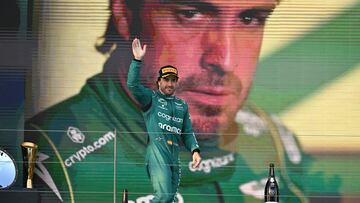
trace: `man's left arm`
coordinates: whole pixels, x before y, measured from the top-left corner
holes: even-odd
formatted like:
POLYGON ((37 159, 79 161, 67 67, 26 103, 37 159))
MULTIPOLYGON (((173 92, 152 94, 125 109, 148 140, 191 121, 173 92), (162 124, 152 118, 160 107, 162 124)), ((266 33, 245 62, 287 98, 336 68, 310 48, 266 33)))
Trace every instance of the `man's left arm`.
POLYGON ((200 153, 200 149, 194 133, 192 127, 190 116, 187 105, 186 107, 186 112, 184 117, 184 121, 182 131, 182 139, 187 149, 192 152, 192 156, 193 162, 192 164, 194 168, 198 167, 200 163, 201 159, 200 153))

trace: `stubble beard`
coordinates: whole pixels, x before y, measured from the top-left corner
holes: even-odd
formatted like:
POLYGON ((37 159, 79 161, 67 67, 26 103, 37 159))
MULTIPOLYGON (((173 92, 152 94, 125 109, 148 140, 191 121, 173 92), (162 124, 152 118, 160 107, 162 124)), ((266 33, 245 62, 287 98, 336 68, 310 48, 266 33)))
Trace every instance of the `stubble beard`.
POLYGON ((239 108, 240 104, 238 105, 231 106, 226 107, 222 106, 207 106, 193 105, 189 108, 195 109, 191 114, 192 125, 194 131, 197 135, 197 139, 200 141, 209 140, 219 139, 221 134, 224 130, 226 131, 229 126, 233 126, 235 116, 239 108))
POLYGON ((210 73, 206 76, 202 77, 202 85, 212 86, 214 87, 218 86, 222 86, 231 87, 234 91, 234 98, 238 98, 238 101, 227 101, 223 104, 214 104, 208 105, 203 103, 199 103, 195 101, 195 100, 188 96, 187 92, 197 88, 194 88, 199 84, 196 84, 196 78, 201 78, 201 75, 195 75, 180 81, 177 90, 177 95, 181 95, 186 101, 189 105, 190 112, 193 129, 196 134, 199 141, 206 140, 214 139, 218 139, 221 134, 221 132, 229 126, 233 126, 235 116, 245 98, 241 98, 241 92, 243 91, 241 83, 236 76, 232 75, 225 77, 227 78, 214 76, 215 75, 210 73))

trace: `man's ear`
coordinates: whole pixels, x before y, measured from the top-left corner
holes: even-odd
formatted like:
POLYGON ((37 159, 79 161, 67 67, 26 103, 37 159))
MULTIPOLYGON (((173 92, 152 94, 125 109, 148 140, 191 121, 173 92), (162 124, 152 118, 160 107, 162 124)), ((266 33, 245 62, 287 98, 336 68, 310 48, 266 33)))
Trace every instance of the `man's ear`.
POLYGON ((112 0, 112 4, 111 9, 114 21, 113 24, 114 22, 117 31, 124 39, 128 40, 130 39, 129 22, 131 22, 132 12, 126 5, 125 2, 125 0, 112 0))

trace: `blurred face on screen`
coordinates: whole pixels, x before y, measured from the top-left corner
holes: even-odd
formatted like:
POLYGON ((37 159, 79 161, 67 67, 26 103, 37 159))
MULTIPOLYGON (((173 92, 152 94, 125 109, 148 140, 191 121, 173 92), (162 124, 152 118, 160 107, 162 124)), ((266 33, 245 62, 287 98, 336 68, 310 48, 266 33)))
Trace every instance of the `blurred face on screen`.
POLYGON ((221 126, 230 122, 247 96, 250 88, 258 59, 262 41, 265 21, 276 5, 276 0, 156 0, 145 0, 140 13, 142 30, 140 38, 143 44, 149 44, 145 58, 145 66, 141 72, 143 81, 147 84, 152 84, 156 79, 158 68, 166 64, 171 64, 178 68, 179 78, 176 95, 186 101, 189 105, 194 130, 198 132, 211 133, 217 132, 221 126))

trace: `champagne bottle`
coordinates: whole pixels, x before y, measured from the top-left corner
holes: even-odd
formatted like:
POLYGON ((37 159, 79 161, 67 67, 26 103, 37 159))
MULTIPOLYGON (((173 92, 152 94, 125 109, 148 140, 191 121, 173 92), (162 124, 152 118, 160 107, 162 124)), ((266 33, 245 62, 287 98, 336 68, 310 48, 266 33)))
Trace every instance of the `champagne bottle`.
POLYGON ((123 190, 122 199, 122 203, 128 203, 128 193, 127 189, 125 189, 123 190))
POLYGON ((270 163, 269 168, 269 174, 267 182, 265 186, 264 197, 265 203, 278 203, 279 201, 279 190, 277 182, 275 178, 274 164, 272 163, 270 163))

